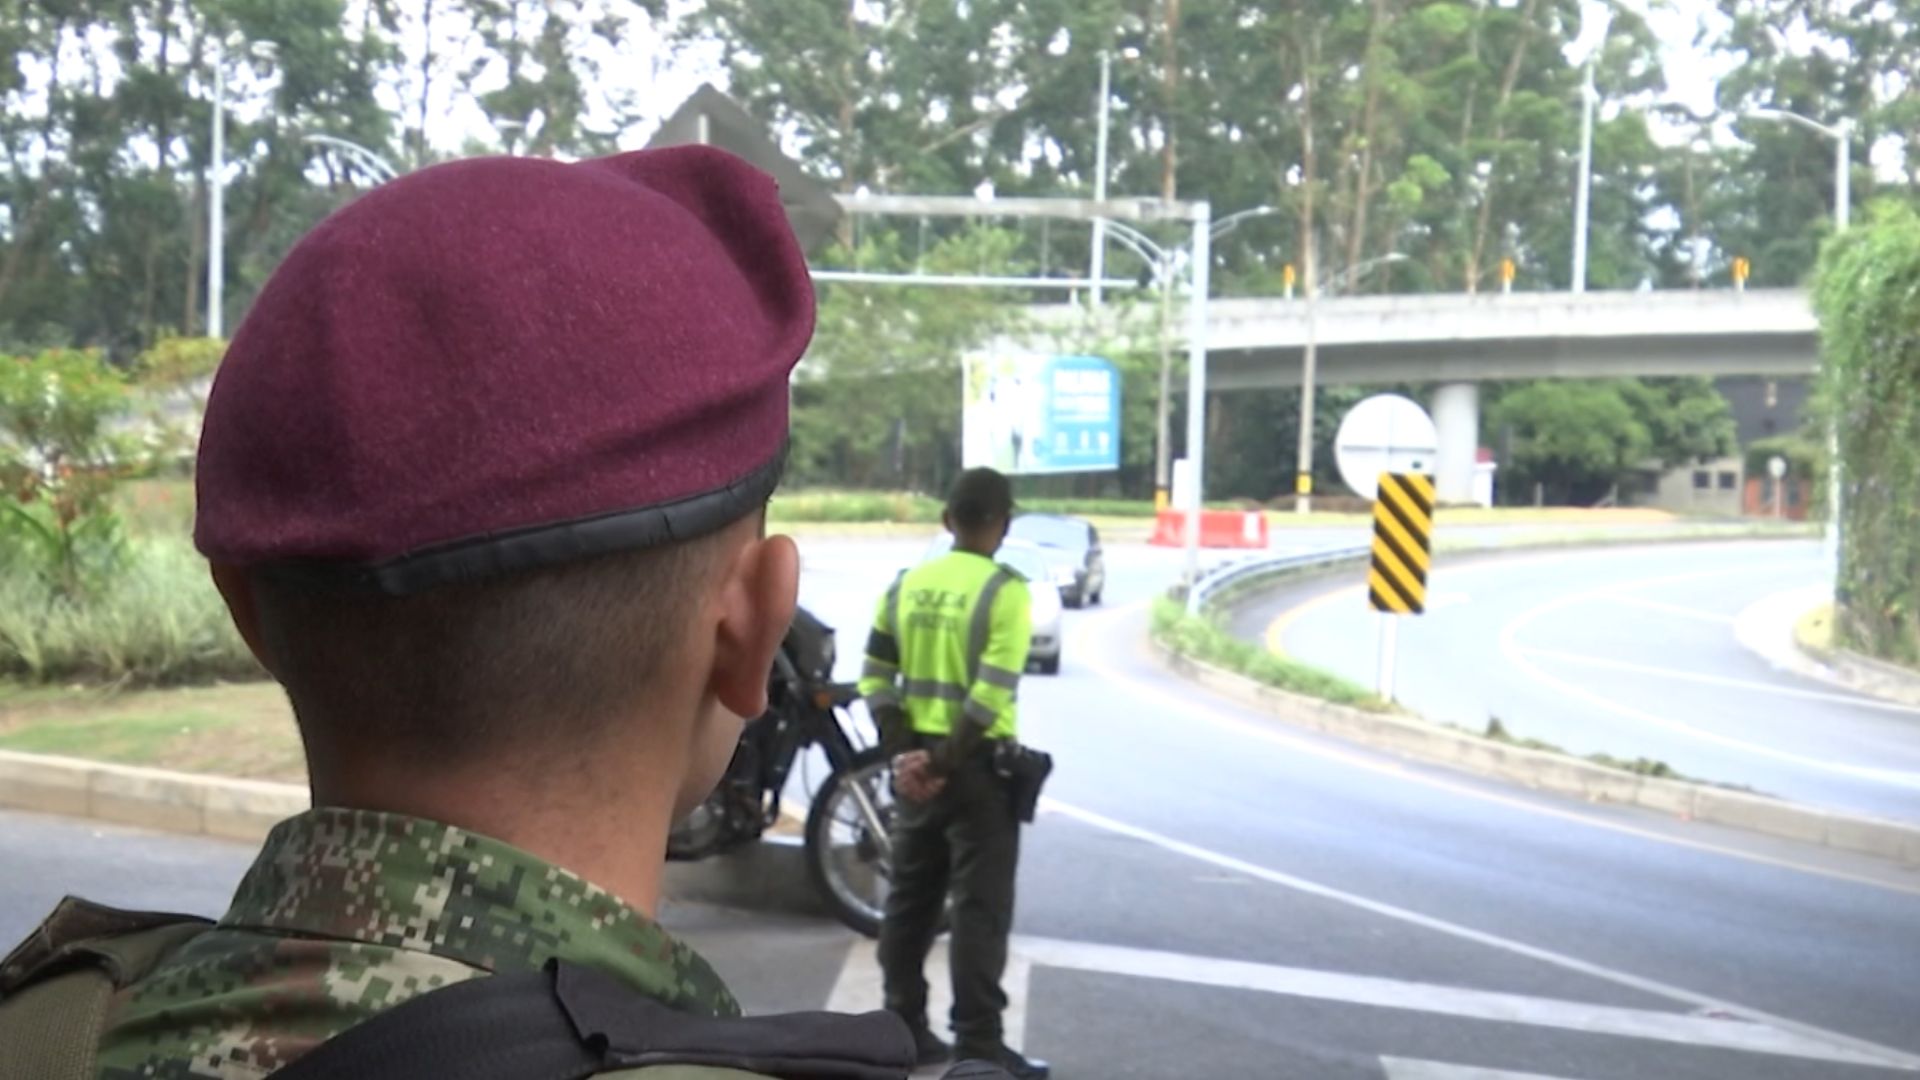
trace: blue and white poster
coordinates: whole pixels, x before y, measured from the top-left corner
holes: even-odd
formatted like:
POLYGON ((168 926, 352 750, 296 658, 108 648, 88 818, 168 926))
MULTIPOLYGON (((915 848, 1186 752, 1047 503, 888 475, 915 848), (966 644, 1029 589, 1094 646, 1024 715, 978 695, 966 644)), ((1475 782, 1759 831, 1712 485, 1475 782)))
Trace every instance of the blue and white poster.
POLYGON ((1099 357, 974 354, 964 363, 963 462, 966 467, 991 467, 1009 474, 1040 474, 1114 470, 1119 466, 1120 378, 1113 364, 1099 357))

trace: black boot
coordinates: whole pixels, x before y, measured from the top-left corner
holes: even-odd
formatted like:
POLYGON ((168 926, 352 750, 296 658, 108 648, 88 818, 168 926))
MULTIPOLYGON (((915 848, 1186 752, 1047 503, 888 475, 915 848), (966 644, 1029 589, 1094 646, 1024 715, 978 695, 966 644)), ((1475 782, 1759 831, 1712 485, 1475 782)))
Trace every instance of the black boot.
MULTIPOLYGON (((968 1062, 981 1062, 992 1065, 1015 1080, 1046 1080, 1050 1075, 1050 1067, 1045 1061, 1027 1058, 1017 1051, 1003 1045, 998 1047, 981 1050, 963 1047, 958 1054, 963 1064, 949 1072, 948 1076, 957 1078, 969 1075, 962 1071, 968 1062)), ((984 1078, 994 1076, 990 1071, 978 1074, 984 1078)))
POLYGON ((915 1044, 917 1065, 922 1067, 944 1063, 951 1059, 952 1046, 937 1035, 925 1019, 900 1016, 912 1034, 915 1044))

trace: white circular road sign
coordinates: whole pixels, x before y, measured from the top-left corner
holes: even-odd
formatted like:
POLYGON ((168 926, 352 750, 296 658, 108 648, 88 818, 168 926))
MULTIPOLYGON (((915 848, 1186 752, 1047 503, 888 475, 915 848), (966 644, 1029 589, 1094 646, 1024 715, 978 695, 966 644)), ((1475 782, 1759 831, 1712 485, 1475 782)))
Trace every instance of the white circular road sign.
POLYGON ((1336 434, 1336 463, 1342 479, 1354 493, 1370 501, 1377 497, 1378 477, 1384 472, 1432 474, 1437 448, 1437 433, 1433 420, 1421 406, 1404 396, 1383 393, 1363 400, 1346 414, 1336 434))
POLYGON ((1788 462, 1784 457, 1775 455, 1768 461, 1768 470, 1771 476, 1777 480, 1785 477, 1788 470, 1788 462))

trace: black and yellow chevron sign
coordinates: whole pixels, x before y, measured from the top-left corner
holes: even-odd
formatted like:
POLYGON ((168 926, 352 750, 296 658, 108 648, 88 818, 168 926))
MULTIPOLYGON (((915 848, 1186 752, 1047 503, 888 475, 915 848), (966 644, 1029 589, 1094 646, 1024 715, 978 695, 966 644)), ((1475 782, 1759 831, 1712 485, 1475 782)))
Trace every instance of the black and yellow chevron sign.
POLYGON ((1381 473, 1374 509, 1374 539, 1368 580, 1370 605, 1377 611, 1394 614, 1419 614, 1424 613, 1431 556, 1434 491, 1430 478, 1416 473, 1381 473))

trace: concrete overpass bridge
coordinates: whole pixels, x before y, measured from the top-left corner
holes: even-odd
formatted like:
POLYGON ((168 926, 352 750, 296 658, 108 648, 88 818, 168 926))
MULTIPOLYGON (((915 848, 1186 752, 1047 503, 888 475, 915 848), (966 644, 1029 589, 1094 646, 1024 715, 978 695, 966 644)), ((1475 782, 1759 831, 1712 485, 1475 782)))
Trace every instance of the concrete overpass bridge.
MULTIPOLYGON (((1796 290, 1702 291, 1399 295, 1320 299, 1313 316, 1320 385, 1438 384, 1432 405, 1440 440, 1435 481, 1442 499, 1464 501, 1469 497, 1479 429, 1479 383, 1489 380, 1679 375, 1805 377, 1818 365, 1817 326, 1807 293, 1796 290)), ((1213 392, 1300 385, 1308 329, 1305 299, 1217 299, 1208 306, 1208 387, 1213 392)), ((1084 309, 1055 304, 1031 309, 1043 332, 1084 324, 1084 309)), ((1184 305, 1176 308, 1176 334, 1185 337, 1184 305)))

